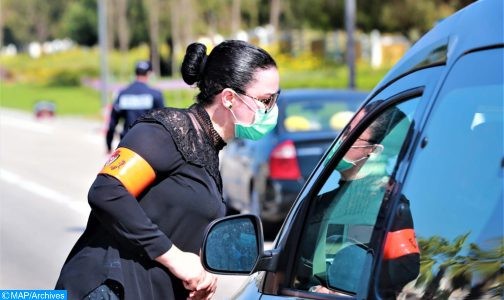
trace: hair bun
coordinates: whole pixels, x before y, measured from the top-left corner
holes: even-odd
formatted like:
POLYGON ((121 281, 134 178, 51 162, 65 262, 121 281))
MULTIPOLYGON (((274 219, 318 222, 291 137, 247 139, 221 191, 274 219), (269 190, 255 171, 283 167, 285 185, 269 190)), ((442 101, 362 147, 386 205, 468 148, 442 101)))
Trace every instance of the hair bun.
POLYGON ((192 43, 187 47, 184 59, 181 66, 181 72, 184 82, 190 85, 200 81, 203 72, 207 57, 206 51, 207 49, 205 45, 200 43, 192 43))

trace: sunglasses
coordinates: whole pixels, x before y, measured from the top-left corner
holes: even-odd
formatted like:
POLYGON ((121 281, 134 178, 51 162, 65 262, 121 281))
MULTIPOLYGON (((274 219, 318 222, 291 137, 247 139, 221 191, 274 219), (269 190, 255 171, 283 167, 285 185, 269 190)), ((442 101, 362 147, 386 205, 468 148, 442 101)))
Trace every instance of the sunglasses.
POLYGON ((354 145, 349 148, 356 149, 371 149, 371 150, 370 154, 377 155, 381 154, 383 152, 384 146, 380 144, 372 144, 368 145, 366 145, 358 146, 354 145))
POLYGON ((239 92, 239 94, 246 96, 254 100, 264 104, 265 108, 265 113, 269 113, 274 107, 280 94, 281 90, 279 90, 275 93, 273 95, 272 93, 270 97, 261 99, 248 95, 249 94, 239 92))

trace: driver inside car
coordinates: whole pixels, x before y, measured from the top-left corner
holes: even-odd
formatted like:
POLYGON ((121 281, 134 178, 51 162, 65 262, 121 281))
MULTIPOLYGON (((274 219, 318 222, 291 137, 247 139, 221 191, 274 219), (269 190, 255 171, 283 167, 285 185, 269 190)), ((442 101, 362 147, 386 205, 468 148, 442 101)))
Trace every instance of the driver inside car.
MULTIPOLYGON (((318 236, 313 253, 313 264, 312 275, 314 279, 309 291, 321 293, 341 294, 328 286, 337 286, 340 291, 355 293, 358 288, 358 284, 372 240, 372 236, 378 213, 383 202, 389 195, 390 165, 395 165, 396 155, 387 150, 388 144, 391 148, 398 147, 394 141, 397 135, 394 131, 406 131, 410 124, 405 115, 399 109, 389 109, 370 124, 356 140, 336 167, 339 177, 339 184, 337 188, 320 194, 320 202, 325 202, 325 208, 319 218, 318 236), (341 272, 342 268, 349 272, 341 272)), ((408 274, 397 274, 406 280, 404 284, 418 276, 419 266, 418 246, 416 247, 416 255, 408 264, 406 269, 408 274)), ((413 229, 411 214, 404 213, 401 220, 395 220, 394 224, 398 223, 413 229)), ((360 112, 350 125, 345 134, 362 119, 364 112, 360 112)), ((385 254, 390 253, 396 246, 393 241, 386 243, 385 254)), ((383 270, 388 268, 386 262, 383 270)), ((402 271, 400 267, 395 271, 402 271)), ((389 257, 383 257, 388 261, 389 257)), ((392 289, 401 288, 396 286, 392 289)), ((397 253, 401 252, 400 248, 397 253)))

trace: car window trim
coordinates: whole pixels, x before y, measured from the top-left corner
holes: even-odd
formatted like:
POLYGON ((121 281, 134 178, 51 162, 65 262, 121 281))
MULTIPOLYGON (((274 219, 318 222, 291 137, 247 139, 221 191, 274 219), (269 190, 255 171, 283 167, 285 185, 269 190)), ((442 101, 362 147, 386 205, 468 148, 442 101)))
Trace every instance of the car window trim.
MULTIPOLYGON (((360 135, 377 117, 387 109, 398 104, 409 100, 415 98, 423 96, 425 89, 425 85, 421 85, 413 88, 407 89, 387 98, 364 116, 364 117, 341 145, 331 159, 322 169, 308 194, 304 194, 302 190, 303 198, 313 198, 314 193, 318 193, 336 165, 336 162, 340 161, 346 152, 360 135)), ((289 295, 301 292, 305 295, 314 295, 313 293, 297 290, 289 287, 285 287, 279 290, 279 295, 289 295)), ((303 201, 297 210, 305 212, 301 214, 305 216, 309 206, 311 205, 311 201, 303 201)), ((285 273, 289 275, 286 282, 291 283, 294 275, 292 271, 295 264, 291 263, 285 273)), ((326 150, 326 153, 319 162, 312 173, 310 177, 314 176, 321 167, 322 163, 330 152, 326 150)), ((295 251, 290 254, 288 260, 292 262, 297 256, 299 249, 299 242, 295 246, 295 251)), ((313 299, 338 299, 338 296, 330 295, 330 297, 318 298, 314 297, 313 299)), ((373 102, 378 101, 383 99, 375 99, 367 102, 361 109, 373 102)), ((302 229, 305 228, 305 222, 301 222, 297 227, 302 229)), ((330 148, 333 147, 336 142, 340 138, 336 138, 330 148)), ((354 297, 350 296, 340 299, 351 299, 354 297)), ((348 126, 349 122, 342 132, 344 132, 348 126)), ((294 244, 288 243, 292 246, 294 244)), ((401 152, 405 150, 403 148, 401 152)))
MULTIPOLYGON (((328 155, 329 151, 339 139, 339 137, 335 139, 314 169, 306 181, 307 184, 315 177, 317 178, 308 189, 308 185, 304 186, 296 199, 301 198, 309 198, 313 196, 315 190, 318 192, 331 172, 328 166, 332 165, 335 166, 335 160, 341 160, 344 155, 353 143, 377 116, 389 107, 416 97, 422 97, 425 91, 425 85, 421 85, 416 87, 405 90, 387 98, 385 100, 366 115, 334 154, 330 161, 326 163, 327 166, 322 168, 321 165, 325 160, 328 155)), ((292 207, 291 210, 295 209, 297 212, 285 221, 287 222, 301 211, 306 211, 309 201, 304 201, 297 207, 292 207)), ((366 105, 363 105, 356 113, 372 102, 380 100, 379 98, 371 101, 366 101, 366 105)), ((287 233, 280 230, 280 239, 287 233)), ((341 132, 345 131, 349 125, 349 122, 341 132)), ((298 226, 304 228, 304 222, 298 226)))
POLYGON ((302 299, 306 299, 329 300, 335 300, 340 299, 342 300, 357 299, 357 295, 344 295, 343 293, 340 295, 331 294, 317 293, 306 291, 296 290, 289 288, 281 288, 280 290, 280 294, 278 295, 285 296, 296 297, 302 299))
POLYGON ((390 86, 401 79, 419 71, 431 68, 442 66, 447 66, 446 62, 442 61, 441 62, 437 62, 426 65, 425 65, 411 69, 403 73, 392 79, 386 84, 382 86, 372 93, 371 98, 375 97, 390 86))
POLYGON ((474 48, 466 51, 459 56, 462 57, 462 56, 476 52, 488 50, 504 48, 504 43, 500 43, 498 44, 490 45, 482 47, 474 48))

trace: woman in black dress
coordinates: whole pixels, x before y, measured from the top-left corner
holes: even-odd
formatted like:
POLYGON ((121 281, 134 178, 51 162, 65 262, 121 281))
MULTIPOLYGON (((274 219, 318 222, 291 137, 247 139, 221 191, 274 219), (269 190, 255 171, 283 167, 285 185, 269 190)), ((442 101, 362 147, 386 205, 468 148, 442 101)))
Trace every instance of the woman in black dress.
POLYGON ((154 110, 138 119, 120 143, 91 186, 88 196, 91 211, 86 229, 71 251, 61 271, 56 288, 68 290, 68 299, 210 299, 216 290, 216 277, 203 269, 198 255, 206 226, 213 220, 226 215, 222 194, 222 183, 219 171, 218 153, 231 138, 238 137, 252 139, 260 138, 275 126, 278 113, 276 102, 279 92, 279 75, 275 61, 266 51, 242 41, 230 40, 217 45, 207 57, 205 45, 197 43, 188 46, 181 69, 184 81, 191 85, 196 84, 200 91, 196 98, 197 103, 186 109, 167 108, 154 110))

